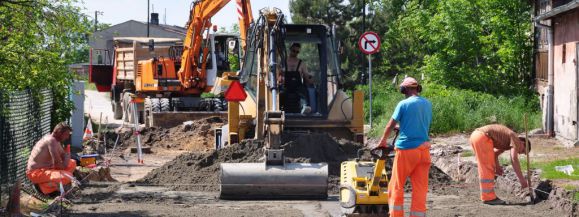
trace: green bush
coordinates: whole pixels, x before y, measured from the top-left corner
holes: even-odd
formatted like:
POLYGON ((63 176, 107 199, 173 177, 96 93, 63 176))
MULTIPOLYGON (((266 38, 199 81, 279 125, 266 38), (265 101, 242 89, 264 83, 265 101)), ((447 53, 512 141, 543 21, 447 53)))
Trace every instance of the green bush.
MULTIPOLYGON (((441 134, 467 132, 484 125, 494 123, 499 123, 510 127, 519 132, 524 131, 524 124, 523 117, 527 113, 528 129, 533 129, 541 126, 541 114, 538 97, 528 97, 516 96, 512 97, 496 96, 484 93, 447 87, 440 85, 430 83, 425 85, 422 95, 433 103, 433 120, 430 132, 433 134, 441 134)), ((370 137, 376 137, 381 135, 396 105, 404 96, 398 92, 392 85, 379 84, 373 87, 373 129, 370 133, 370 137)), ((369 117, 369 100, 365 100, 366 121, 369 117)))

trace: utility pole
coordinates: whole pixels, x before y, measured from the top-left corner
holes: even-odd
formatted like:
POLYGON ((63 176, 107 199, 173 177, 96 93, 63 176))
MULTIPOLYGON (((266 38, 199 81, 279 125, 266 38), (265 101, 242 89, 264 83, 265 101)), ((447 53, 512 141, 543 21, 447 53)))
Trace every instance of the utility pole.
POLYGON ((101 11, 96 11, 95 9, 95 15, 94 26, 94 30, 95 32, 98 31, 98 17, 99 13, 101 15, 104 13, 101 11))
POLYGON ((362 22, 363 20, 362 25, 362 32, 363 34, 366 30, 365 24, 366 14, 366 5, 365 0, 363 0, 363 11, 362 18, 363 18, 362 22))
MULTIPOLYGON (((363 0, 362 3, 363 8, 362 19, 362 34, 366 32, 366 27, 365 23, 366 17, 366 0, 363 0)), ((362 79, 361 83, 363 84, 366 83, 365 78, 366 78, 365 73, 366 69, 366 65, 364 64, 362 64, 362 79)))
POLYGON ((149 18, 150 14, 149 9, 150 4, 150 0, 147 0, 147 37, 151 37, 148 35, 150 34, 149 30, 150 22, 150 16, 149 18))

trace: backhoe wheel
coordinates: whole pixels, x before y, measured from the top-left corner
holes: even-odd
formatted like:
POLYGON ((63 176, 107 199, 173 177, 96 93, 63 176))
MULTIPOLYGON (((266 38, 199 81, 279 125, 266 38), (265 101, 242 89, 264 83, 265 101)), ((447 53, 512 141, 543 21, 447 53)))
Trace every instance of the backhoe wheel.
POLYGON ((160 108, 161 112, 167 112, 171 111, 171 106, 169 98, 161 98, 160 101, 160 108))
POLYGON ((114 101, 113 100, 112 104, 114 116, 113 116, 115 120, 121 120, 123 117, 123 109, 120 102, 114 101))

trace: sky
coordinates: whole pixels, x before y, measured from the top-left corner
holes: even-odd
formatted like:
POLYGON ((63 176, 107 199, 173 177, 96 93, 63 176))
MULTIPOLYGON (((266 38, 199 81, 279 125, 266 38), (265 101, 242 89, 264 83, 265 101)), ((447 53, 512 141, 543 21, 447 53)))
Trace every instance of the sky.
MULTIPOLYGON (((147 18, 147 0, 84 0, 84 3, 79 3, 80 8, 84 8, 83 12, 89 16, 94 18, 96 10, 102 12, 98 17, 98 23, 106 23, 114 25, 120 23, 130 20, 134 20, 146 22, 147 18)), ((188 19, 192 0, 149 0, 151 4, 150 12, 154 12, 159 13, 159 22, 162 24, 184 26, 188 19)), ((231 0, 226 6, 213 17, 212 23, 220 28, 224 27, 229 30, 234 24, 238 23, 235 0, 231 0)), ((281 9, 286 16, 289 23, 291 23, 291 17, 289 11, 289 0, 251 0, 252 8, 254 20, 258 17, 259 9, 266 7, 275 7, 281 9)))

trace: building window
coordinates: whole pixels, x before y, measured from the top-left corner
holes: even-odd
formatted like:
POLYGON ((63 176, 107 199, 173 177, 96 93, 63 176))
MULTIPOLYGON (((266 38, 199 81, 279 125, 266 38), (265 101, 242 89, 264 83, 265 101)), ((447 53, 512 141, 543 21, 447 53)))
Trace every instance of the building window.
POLYGON ((565 63, 566 61, 566 44, 563 44, 562 47, 562 63, 565 63))

